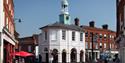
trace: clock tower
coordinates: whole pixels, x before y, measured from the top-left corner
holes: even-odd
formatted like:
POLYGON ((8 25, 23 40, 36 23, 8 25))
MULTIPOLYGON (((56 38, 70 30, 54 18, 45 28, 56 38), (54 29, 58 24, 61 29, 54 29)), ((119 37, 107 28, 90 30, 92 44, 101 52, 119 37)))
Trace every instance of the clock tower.
POLYGON ((62 0, 61 5, 61 14, 59 15, 59 19, 60 23, 66 24, 70 24, 70 16, 68 10, 68 1, 66 0, 62 0))

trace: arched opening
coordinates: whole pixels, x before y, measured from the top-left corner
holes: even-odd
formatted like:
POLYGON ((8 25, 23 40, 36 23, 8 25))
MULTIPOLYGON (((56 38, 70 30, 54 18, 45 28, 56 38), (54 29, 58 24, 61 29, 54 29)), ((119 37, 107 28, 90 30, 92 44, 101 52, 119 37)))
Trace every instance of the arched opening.
POLYGON ((53 59, 52 63, 58 63, 58 50, 57 49, 53 49, 52 53, 53 59))
POLYGON ((66 63, 66 51, 65 48, 62 52, 62 63, 66 63))
POLYGON ((45 53, 46 63, 49 63, 49 58, 48 49, 46 48, 44 48, 45 53))
POLYGON ((82 49, 80 52, 80 62, 83 62, 83 57, 84 59, 83 54, 84 56, 83 52, 84 53, 82 49))
POLYGON ((71 48, 71 55, 70 53, 71 62, 77 62, 77 51, 74 47, 72 50, 71 48))

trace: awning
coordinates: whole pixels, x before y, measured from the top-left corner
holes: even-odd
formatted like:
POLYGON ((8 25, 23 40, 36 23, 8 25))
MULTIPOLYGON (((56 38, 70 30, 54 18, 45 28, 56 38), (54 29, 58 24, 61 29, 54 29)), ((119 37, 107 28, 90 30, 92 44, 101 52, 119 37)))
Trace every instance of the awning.
POLYGON ((23 51, 19 51, 21 52, 15 52, 15 56, 26 57, 30 56, 34 56, 34 54, 23 51))

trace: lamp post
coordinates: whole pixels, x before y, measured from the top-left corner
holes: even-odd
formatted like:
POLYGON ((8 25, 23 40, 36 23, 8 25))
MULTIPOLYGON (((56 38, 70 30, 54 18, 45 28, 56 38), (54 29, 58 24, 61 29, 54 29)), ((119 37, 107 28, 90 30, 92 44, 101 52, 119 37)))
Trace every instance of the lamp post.
MULTIPOLYGON (((14 29, 15 27, 16 29, 15 24, 16 21, 20 23, 22 22, 20 18, 14 18, 14 29)), ((17 43, 18 49, 17 47, 17 51, 20 51, 21 49, 21 47, 19 43, 17 43)), ((18 59, 18 63, 20 63, 20 58, 21 60, 20 56, 18 59)), ((17 37, 17 41, 18 40, 18 36, 15 37, 17 37)), ((19 42, 20 41, 18 41, 18 42, 19 42)))

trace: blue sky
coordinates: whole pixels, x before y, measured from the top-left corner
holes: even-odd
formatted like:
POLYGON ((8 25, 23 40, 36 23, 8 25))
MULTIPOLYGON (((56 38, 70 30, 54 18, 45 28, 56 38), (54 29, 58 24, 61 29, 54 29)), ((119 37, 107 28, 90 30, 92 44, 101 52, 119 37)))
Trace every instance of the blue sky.
MULTIPOLYGON (((22 22, 23 23, 20 23, 16 22, 16 28, 18 33, 19 31, 20 37, 31 36, 32 34, 36 34, 40 33, 40 32, 39 28, 48 24, 55 23, 53 22, 59 21, 59 17, 61 6, 61 0, 14 0, 15 10, 15 18, 21 18, 22 22)), ((109 29, 114 30, 115 32, 116 28, 116 5, 115 0, 68 0, 69 2, 69 12, 71 16, 71 23, 75 22, 73 21, 75 17, 78 17, 80 20, 80 24, 83 25, 89 25, 89 22, 93 20, 95 21, 95 25, 96 27, 100 27, 104 24, 108 24, 109 25, 109 29)))

